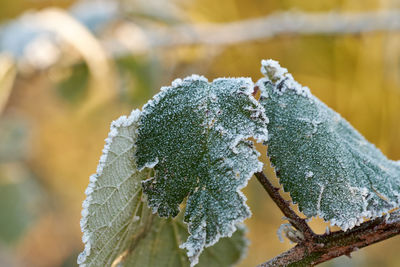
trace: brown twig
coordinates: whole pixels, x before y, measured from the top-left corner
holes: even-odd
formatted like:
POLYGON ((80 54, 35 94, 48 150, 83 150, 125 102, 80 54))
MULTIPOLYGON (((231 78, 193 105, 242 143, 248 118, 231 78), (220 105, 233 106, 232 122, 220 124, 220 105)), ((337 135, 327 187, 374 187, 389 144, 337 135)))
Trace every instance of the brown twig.
POLYGON ((297 245, 291 249, 268 261, 259 265, 260 267, 279 266, 312 266, 329 260, 344 255, 350 256, 352 252, 362 248, 387 239, 400 234, 400 212, 398 211, 391 214, 391 217, 388 221, 381 217, 364 223, 359 226, 345 232, 341 231, 334 232, 322 235, 317 235, 315 239, 307 240, 297 245))
POLYGON ((272 199, 281 210, 285 216, 294 227, 301 232, 302 232, 305 238, 314 238, 315 235, 311 228, 308 225, 305 220, 298 216, 290 207, 290 203, 281 196, 279 192, 279 188, 274 187, 262 171, 254 174, 260 183, 261 183, 266 191, 272 199))
POLYGON ((279 193, 279 189, 274 187, 267 178, 264 173, 260 172, 255 175, 264 188, 288 219, 291 224, 304 235, 304 240, 291 249, 266 262, 259 265, 263 267, 272 266, 312 266, 343 255, 349 256, 352 252, 375 243, 379 242, 400 234, 400 210, 392 212, 389 219, 382 217, 369 221, 365 222, 359 226, 347 231, 338 231, 321 235, 316 235, 307 224, 305 220, 301 218, 291 209, 288 201, 284 200, 279 193))

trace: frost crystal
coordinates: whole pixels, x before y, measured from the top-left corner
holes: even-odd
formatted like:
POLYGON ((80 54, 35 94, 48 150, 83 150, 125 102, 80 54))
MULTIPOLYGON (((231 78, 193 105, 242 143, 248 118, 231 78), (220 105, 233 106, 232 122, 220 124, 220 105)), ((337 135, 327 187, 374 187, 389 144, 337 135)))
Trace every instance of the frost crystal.
POLYGON ((147 177, 147 171, 138 172, 133 156, 135 152, 134 142, 136 138, 137 124, 140 115, 140 111, 134 110, 129 117, 123 116, 111 124, 110 132, 97 168, 97 173, 91 176, 89 185, 85 192, 87 197, 83 204, 81 227, 83 234, 82 240, 85 244, 85 248, 78 258, 78 264, 81 266, 110 266, 116 257, 129 247, 131 240, 131 235, 140 227, 142 227, 143 221, 149 216, 142 216, 148 210, 146 205, 141 202, 141 195, 142 191, 140 181, 147 177))
MULTIPOLYGON (((274 92, 279 95, 281 95, 287 90, 291 90, 295 92, 299 95, 302 95, 306 97, 310 97, 311 95, 310 91, 308 87, 304 87, 294 80, 293 76, 289 73, 286 68, 281 67, 278 62, 270 59, 268 60, 262 60, 261 72, 266 76, 265 81, 269 81, 274 84, 274 92)), ((264 95, 266 92, 264 90, 264 95)), ((263 96, 266 97, 266 95, 263 96)))
POLYGON ((266 114, 270 121, 268 125, 269 136, 268 145, 268 155, 285 190, 290 193, 293 200, 308 217, 319 216, 334 225, 338 225, 345 230, 360 224, 366 218, 375 218, 399 206, 400 200, 400 163, 389 160, 379 150, 356 131, 348 122, 318 99, 310 94, 308 88, 300 86, 286 70, 280 67, 276 61, 267 60, 262 62, 262 72, 267 76, 258 82, 261 92, 260 103, 264 106, 266 114))
POLYGON ((184 221, 188 224, 190 236, 181 247, 186 249, 192 265, 196 264, 203 248, 212 245, 221 237, 229 236, 235 231, 237 223, 250 216, 250 211, 246 204, 244 195, 240 192, 254 172, 261 170, 263 164, 258 161, 259 154, 253 147, 253 142, 245 140, 252 136, 258 141, 267 141, 266 119, 264 110, 252 96, 253 84, 250 79, 242 78, 234 79, 222 78, 209 83, 204 77, 194 76, 174 81, 172 87, 164 87, 154 99, 144 106, 140 123, 136 155, 139 168, 154 167, 155 176, 143 182, 144 191, 147 195, 150 207, 162 217, 175 216, 179 213, 179 206, 188 195, 184 221))

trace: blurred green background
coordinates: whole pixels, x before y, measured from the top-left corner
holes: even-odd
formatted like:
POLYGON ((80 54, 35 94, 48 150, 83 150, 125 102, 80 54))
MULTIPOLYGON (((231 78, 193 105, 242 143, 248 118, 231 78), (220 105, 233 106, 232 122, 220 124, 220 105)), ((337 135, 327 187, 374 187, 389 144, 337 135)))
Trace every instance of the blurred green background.
MULTIPOLYGON (((61 0, 0 0, 0 266, 76 266, 76 257, 83 248, 79 225, 81 205, 90 174, 94 173, 111 121, 135 108, 139 108, 164 85, 168 85, 176 78, 196 73, 206 76, 210 80, 219 77, 249 76, 256 82, 260 77, 260 60, 271 58, 277 60, 292 73, 296 80, 309 87, 316 96, 340 113, 391 159, 400 160, 400 27, 350 33, 308 33, 301 24, 298 30, 269 36, 269 29, 249 28, 258 37, 235 41, 242 32, 233 30, 218 37, 224 42, 214 43, 215 34, 207 38, 207 32, 224 25, 286 12, 362 14, 400 10, 400 0, 327 1, 297 0, 164 0, 79 1, 61 0)), ((254 266, 290 248, 294 244, 279 242, 275 231, 283 221, 281 212, 270 200, 256 180, 252 179, 245 191, 254 216, 246 221, 249 229, 248 236, 251 242, 246 259, 239 266, 254 266)), ((339 258, 323 266, 400 266, 400 238, 396 237, 351 254, 353 259, 339 258)), ((328 225, 317 218, 310 223, 317 232, 322 233, 328 225)), ((268 161, 264 156, 267 174, 273 177, 268 161)), ((265 156, 265 148, 259 147, 265 156)))

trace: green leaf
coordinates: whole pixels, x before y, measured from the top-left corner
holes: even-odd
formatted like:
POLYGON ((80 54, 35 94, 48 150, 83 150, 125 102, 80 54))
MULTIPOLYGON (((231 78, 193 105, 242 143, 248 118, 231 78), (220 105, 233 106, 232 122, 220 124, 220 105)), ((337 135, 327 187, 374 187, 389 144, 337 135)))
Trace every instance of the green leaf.
POLYGON ((267 76, 258 82, 261 92, 260 103, 264 106, 266 114, 270 121, 268 125, 269 136, 268 145, 268 154, 277 174, 285 190, 290 193, 294 203, 298 203, 300 209, 307 217, 318 216, 346 230, 360 224, 366 218, 375 218, 399 206, 400 200, 400 163, 389 160, 372 144, 371 144, 337 113, 331 109, 310 93, 308 88, 302 86, 295 81, 285 68, 281 68, 277 62, 270 60, 262 62, 262 72, 267 76))
POLYGON ((235 225, 250 216, 250 211, 246 204, 244 195, 240 192, 254 172, 262 170, 262 163, 258 161, 259 154, 253 147, 253 142, 245 140, 252 136, 259 141, 267 140, 266 119, 263 109, 252 96, 253 84, 250 79, 241 78, 235 79, 218 79, 209 84, 204 77, 194 76, 172 82, 172 87, 164 87, 160 93, 144 107, 140 123, 137 145, 137 160, 139 168, 154 167, 155 176, 143 182, 144 191, 148 197, 149 206, 162 217, 175 216, 179 213, 179 206, 188 195, 184 221, 188 224, 190 236, 181 247, 186 249, 192 265, 196 264, 199 256, 204 247, 210 246, 217 242, 220 237, 230 236, 236 229, 235 225))
MULTIPOLYGON (((183 222, 183 216, 179 216, 173 219, 169 218, 167 219, 161 218, 155 215, 151 216, 152 223, 146 234, 139 236, 133 243, 130 250, 121 259, 116 266, 121 267, 125 266, 134 267, 150 266, 165 267, 171 266, 178 267, 182 267, 189 266, 189 260, 184 251, 179 248, 180 243, 186 239, 188 235, 186 227, 183 222)), ((242 225, 230 238, 223 238, 213 246, 205 249, 200 258, 198 267, 218 267, 231 266, 239 261, 242 257, 247 247, 247 240, 245 237, 245 229, 242 225)))
MULTIPOLYGON (((87 197, 83 205, 81 225, 85 249, 78 258, 79 266, 122 266, 126 267, 143 266, 155 266, 159 267, 176 266, 189 266, 189 261, 184 251, 179 248, 179 243, 188 236, 186 228, 183 224, 183 216, 173 219, 162 219, 151 213, 142 195, 142 187, 140 182, 150 174, 147 170, 138 172, 134 158, 135 150, 134 144, 137 136, 137 124, 141 112, 135 110, 129 117, 123 116, 112 123, 111 130, 98 166, 97 174, 90 177, 90 183, 86 191, 87 197)), ((238 261, 243 255, 247 246, 244 228, 240 227, 231 238, 223 239, 214 246, 207 249, 200 259, 200 266, 230 266, 238 261)))
POLYGON ((137 123, 141 112, 135 109, 129 117, 123 116, 111 124, 111 129, 98 166, 96 174, 91 176, 89 185, 85 192, 87 197, 83 204, 81 227, 83 234, 82 240, 85 244, 85 248, 78 258, 78 265, 83 266, 110 266, 117 256, 130 247, 132 236, 140 232, 145 227, 149 211, 146 204, 142 200, 142 192, 141 181, 148 176, 148 171, 138 172, 134 158, 135 148, 134 143, 136 139, 137 123))

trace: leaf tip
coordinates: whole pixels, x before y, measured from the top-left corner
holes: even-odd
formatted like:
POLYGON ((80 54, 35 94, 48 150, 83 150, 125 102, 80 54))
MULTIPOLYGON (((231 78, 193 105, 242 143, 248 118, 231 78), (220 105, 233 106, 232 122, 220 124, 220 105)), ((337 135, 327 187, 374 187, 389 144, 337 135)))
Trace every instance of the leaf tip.
POLYGON ((265 75, 265 80, 271 82, 274 86, 274 92, 281 95, 287 90, 293 91, 297 94, 309 98, 311 97, 311 93, 309 88, 298 83, 288 71, 287 69, 280 66, 279 62, 271 59, 266 60, 261 60, 261 73, 265 75))

